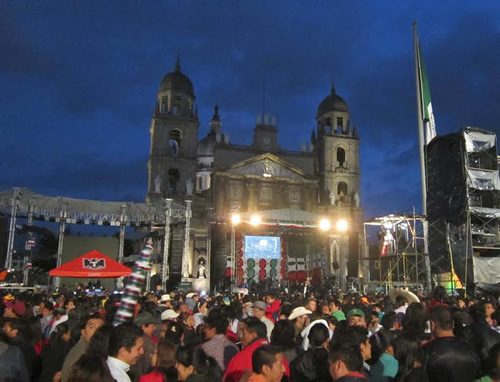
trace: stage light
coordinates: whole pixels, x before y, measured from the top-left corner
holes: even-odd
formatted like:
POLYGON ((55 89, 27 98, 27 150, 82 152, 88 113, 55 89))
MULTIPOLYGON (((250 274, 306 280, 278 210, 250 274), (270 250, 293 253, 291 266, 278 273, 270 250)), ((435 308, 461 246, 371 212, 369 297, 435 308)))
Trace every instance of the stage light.
POLYGON ((345 232, 348 228, 348 224, 346 220, 342 219, 341 219, 337 221, 336 225, 336 229, 341 232, 345 232))
POLYGON ((254 226, 258 226, 261 222, 261 220, 260 216, 256 215, 254 215, 251 217, 250 224, 254 226))
POLYGON ((238 214, 232 214, 231 219, 232 224, 234 225, 238 225, 241 221, 240 215, 238 214))
POLYGON ((325 231, 326 231, 330 230, 331 226, 331 224, 329 220, 327 219, 321 219, 319 223, 319 226, 320 230, 325 231))

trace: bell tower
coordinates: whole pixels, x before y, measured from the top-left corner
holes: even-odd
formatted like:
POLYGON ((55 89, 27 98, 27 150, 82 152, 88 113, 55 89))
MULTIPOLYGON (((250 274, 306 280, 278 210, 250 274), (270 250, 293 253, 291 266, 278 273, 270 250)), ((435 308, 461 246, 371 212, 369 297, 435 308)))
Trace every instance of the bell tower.
POLYGON ((197 150, 199 122, 196 108, 194 104, 195 96, 192 82, 181 70, 179 59, 178 57, 173 71, 163 77, 157 95, 157 99, 150 128, 151 139, 148 166, 148 190, 146 200, 150 201, 160 198, 169 197, 183 202, 185 196, 193 195, 197 163, 197 150))
POLYGON ((316 116, 317 124, 316 135, 313 130, 312 136, 316 158, 316 174, 320 181, 320 202, 324 205, 348 205, 359 207, 360 201, 360 181, 361 177, 359 155, 359 139, 357 129, 351 127, 351 118, 348 106, 344 100, 338 95, 332 82, 330 94, 321 102, 316 116))

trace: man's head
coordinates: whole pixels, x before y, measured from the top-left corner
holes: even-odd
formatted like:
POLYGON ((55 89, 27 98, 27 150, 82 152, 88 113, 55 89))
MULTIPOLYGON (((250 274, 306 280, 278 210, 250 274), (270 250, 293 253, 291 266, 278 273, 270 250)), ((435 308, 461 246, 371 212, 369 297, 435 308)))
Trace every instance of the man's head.
POLYGON ((48 301, 45 301, 41 310, 41 313, 44 318, 51 316, 53 313, 54 308, 52 303, 48 301))
POLYGON ((329 351, 329 356, 330 374, 334 380, 336 380, 351 372, 360 370, 363 364, 363 359, 358 347, 351 345, 352 344, 347 345, 339 343, 335 343, 330 346, 329 351))
POLYGON ((156 329, 157 320, 155 318, 152 314, 147 312, 143 312, 138 315, 137 316, 134 320, 134 323, 143 330, 143 332, 147 337, 151 338, 153 335, 156 329))
POLYGON ((144 352, 142 335, 143 335, 142 330, 135 325, 131 324, 122 324, 113 328, 110 338, 109 345, 109 356, 116 358, 130 365, 134 365, 138 359, 144 352))
POLYGON ((4 323, 3 328, 2 328, 5 335, 10 339, 12 339, 27 333, 26 333, 28 329, 26 322, 20 319, 16 318, 8 318, 4 323))
POLYGON ((104 321, 101 317, 97 316, 89 316, 84 322, 84 324, 81 330, 81 337, 88 342, 89 342, 92 337, 99 328, 104 325, 104 321))
POLYGON ((288 319, 294 322, 295 325, 300 329, 304 328, 305 325, 307 320, 308 315, 312 314, 312 311, 308 310, 304 307, 300 306, 292 310, 292 311, 288 319))
POLYGON ((348 326, 358 326, 365 327, 367 326, 365 316, 365 314, 360 308, 350 309, 346 316, 348 322, 348 326))
POLYGON ((311 347, 315 348, 326 347, 329 341, 329 332, 327 327, 322 323, 317 323, 311 327, 309 332, 308 337, 311 347))
POLYGON ((261 319, 264 317, 265 317, 265 313, 267 308, 267 304, 263 301, 256 301, 252 306, 252 312, 254 317, 261 319))
POLYGON ((369 341, 368 335, 368 331, 365 327, 357 326, 350 326, 343 332, 336 342, 340 343, 344 345, 350 345, 357 346, 362 356, 363 360, 367 360, 371 358, 371 345, 369 341))
POLYGON ((431 330, 434 336, 439 336, 440 332, 446 331, 448 332, 453 330, 453 317, 449 306, 439 305, 432 308, 430 312, 430 316, 431 330))
POLYGON ((317 307, 317 303, 315 299, 315 298, 312 297, 308 299, 306 304, 305 307, 308 310, 314 313, 316 311, 317 307))
POLYGON ((255 317, 249 317, 242 323, 241 332, 241 342, 243 348, 247 346, 254 340, 258 338, 267 338, 267 328, 265 324, 259 319, 255 317))
POLYGON ((342 306, 339 300, 333 300, 329 302, 330 311, 333 313, 335 311, 341 310, 342 308, 342 306))
POLYGON ((253 372, 262 376, 263 376, 266 382, 280 382, 283 376, 285 369, 283 362, 283 355, 278 347, 271 345, 264 345, 266 346, 261 346, 254 351, 252 357, 252 368, 253 372))
POLYGON ((212 311, 207 318, 205 324, 204 331, 204 335, 206 340, 210 340, 212 338, 217 334, 225 334, 228 328, 229 323, 227 319, 221 312, 217 311, 212 311))

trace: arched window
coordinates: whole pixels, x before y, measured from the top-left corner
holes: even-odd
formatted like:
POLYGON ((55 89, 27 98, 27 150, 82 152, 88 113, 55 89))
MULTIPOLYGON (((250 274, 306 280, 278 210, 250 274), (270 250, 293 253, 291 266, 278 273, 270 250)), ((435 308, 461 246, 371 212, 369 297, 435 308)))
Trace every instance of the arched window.
POLYGON ((348 193, 348 188, 346 183, 344 182, 339 182, 337 188, 337 194, 339 195, 339 199, 341 202, 345 201, 345 198, 348 193))
POLYGON ((180 179, 180 174, 178 169, 174 169, 172 168, 168 170, 168 193, 177 192, 177 186, 180 179))
POLYGON ((176 129, 174 129, 170 131, 168 144, 170 148, 171 155, 174 157, 177 157, 179 153, 179 149, 181 145, 182 134, 180 130, 176 129))
POLYGON ((337 150, 337 160, 340 168, 341 167, 345 167, 345 161, 346 155, 345 151, 342 147, 338 147, 337 150))

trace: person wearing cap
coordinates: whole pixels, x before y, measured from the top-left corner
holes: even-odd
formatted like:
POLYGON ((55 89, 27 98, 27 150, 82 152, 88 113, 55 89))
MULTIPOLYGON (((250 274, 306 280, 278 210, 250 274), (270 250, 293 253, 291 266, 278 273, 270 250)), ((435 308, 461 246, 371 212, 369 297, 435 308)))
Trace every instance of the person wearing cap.
POLYGON ((348 326, 360 326, 366 328, 367 326, 365 313, 362 310, 358 308, 354 308, 354 309, 349 310, 346 316, 348 324, 348 326))
POLYGON ((294 309, 293 309, 288 319, 294 323, 295 337, 297 344, 301 344, 302 342, 301 331, 307 326, 308 316, 313 312, 309 310, 302 306, 300 306, 294 309))
POLYGON ((267 330, 267 339, 270 340, 272 330, 274 329, 274 323, 266 317, 266 311, 268 307, 266 303, 263 301, 256 301, 252 306, 252 311, 253 317, 255 317, 262 321, 266 326, 267 330))
POLYGON ((198 294, 194 292, 190 292, 192 293, 188 293, 186 296, 185 302, 188 307, 189 311, 193 311, 196 305, 200 298, 198 294))
POLYGON ((5 307, 4 314, 3 316, 9 318, 21 318, 24 314, 26 310, 26 308, 24 302, 18 300, 14 301, 5 301, 4 303, 5 307))
POLYGON ((138 378, 149 371, 152 366, 152 357, 155 352, 156 347, 153 339, 153 335, 156 329, 157 320, 155 318, 150 312, 140 312, 134 320, 134 324, 142 329, 143 334, 142 338, 144 351, 135 364, 130 369, 131 373, 138 378))

